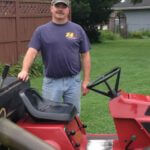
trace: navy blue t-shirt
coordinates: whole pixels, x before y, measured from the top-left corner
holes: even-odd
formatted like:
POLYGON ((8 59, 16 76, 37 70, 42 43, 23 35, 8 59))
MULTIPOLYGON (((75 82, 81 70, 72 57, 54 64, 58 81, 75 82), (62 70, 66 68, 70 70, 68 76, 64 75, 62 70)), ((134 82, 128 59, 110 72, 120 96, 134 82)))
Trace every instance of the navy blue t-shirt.
POLYGON ((88 39, 86 34, 80 25, 74 23, 69 21, 65 24, 61 25, 50 22, 41 26, 38 27, 33 34, 33 35, 29 44, 29 48, 30 47, 34 48, 41 52, 45 69, 45 75, 46 77, 57 78, 65 77, 75 75, 79 73, 81 69, 80 54, 83 53, 87 52, 90 48, 89 40, 88 39))

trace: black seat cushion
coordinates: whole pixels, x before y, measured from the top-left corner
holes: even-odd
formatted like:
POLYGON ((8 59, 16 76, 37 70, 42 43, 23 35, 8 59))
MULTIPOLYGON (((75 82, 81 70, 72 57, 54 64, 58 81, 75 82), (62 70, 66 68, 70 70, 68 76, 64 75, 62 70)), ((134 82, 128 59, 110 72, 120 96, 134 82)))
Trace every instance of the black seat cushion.
POLYGON ((41 120, 46 120, 65 121, 70 121, 77 113, 76 107, 72 104, 66 103, 55 102, 48 100, 42 98, 34 89, 29 88, 19 92, 19 94, 27 110, 31 117, 34 117, 32 118, 37 119, 43 121, 41 120))

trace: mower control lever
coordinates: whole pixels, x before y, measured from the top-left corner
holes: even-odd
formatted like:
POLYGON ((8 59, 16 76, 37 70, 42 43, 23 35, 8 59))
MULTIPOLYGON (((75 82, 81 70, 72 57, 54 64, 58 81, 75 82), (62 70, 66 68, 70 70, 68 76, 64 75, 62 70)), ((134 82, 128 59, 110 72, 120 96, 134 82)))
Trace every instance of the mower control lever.
POLYGON ((116 97, 118 94, 118 89, 120 76, 121 68, 119 67, 117 67, 113 69, 107 73, 102 76, 101 76, 98 78, 93 82, 88 85, 87 88, 89 88, 89 89, 101 94, 109 97, 112 98, 116 97), (114 76, 116 75, 117 76, 116 78, 115 87, 112 89, 110 85, 108 84, 107 80, 108 80, 114 76), (108 92, 103 91, 93 88, 101 84, 104 83, 105 83, 106 87, 108 88, 108 92))
POLYGON ((8 64, 6 64, 3 70, 2 75, 1 81, 0 84, 0 89, 3 85, 4 81, 7 76, 9 69, 10 65, 8 64))
POLYGON ((3 71, 2 75, 2 79, 5 79, 7 76, 9 69, 10 65, 8 64, 6 64, 3 71))

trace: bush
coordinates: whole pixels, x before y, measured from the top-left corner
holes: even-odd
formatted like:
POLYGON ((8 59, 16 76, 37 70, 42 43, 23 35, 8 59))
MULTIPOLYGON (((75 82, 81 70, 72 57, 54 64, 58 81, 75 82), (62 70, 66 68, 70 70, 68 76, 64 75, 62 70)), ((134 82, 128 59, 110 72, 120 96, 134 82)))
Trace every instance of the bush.
POLYGON ((130 32, 128 37, 130 38, 143 39, 143 35, 142 32, 138 31, 136 32, 130 32))
MULTIPOLYGON (((38 56, 35 60, 30 70, 30 77, 33 78, 38 77, 43 75, 43 65, 42 60, 40 56, 38 56)), ((22 62, 23 58, 20 58, 20 59, 17 64, 11 66, 9 71, 9 75, 12 76, 17 76, 18 74, 21 70, 22 66, 22 62)), ((4 66, 5 65, 0 64, 0 76, 1 76, 4 66)))
POLYGON ((101 41, 101 37, 100 33, 97 28, 96 26, 91 26, 93 25, 89 26, 88 28, 85 28, 85 30, 87 34, 87 36, 88 36, 91 43, 97 43, 101 41))
POLYGON ((101 41, 110 40, 122 39, 121 38, 121 36, 119 34, 111 32, 112 31, 107 30, 103 30, 99 32, 101 32, 101 41))
POLYGON ((40 56, 38 56, 32 66, 30 71, 31 77, 38 77, 43 75, 43 64, 42 60, 40 56))
POLYGON ((142 33, 144 37, 149 38, 150 38, 150 31, 148 30, 144 30, 142 33))
POLYGON ((142 31, 130 32, 128 38, 134 38, 139 39, 150 38, 150 31, 148 30, 140 30, 142 31))

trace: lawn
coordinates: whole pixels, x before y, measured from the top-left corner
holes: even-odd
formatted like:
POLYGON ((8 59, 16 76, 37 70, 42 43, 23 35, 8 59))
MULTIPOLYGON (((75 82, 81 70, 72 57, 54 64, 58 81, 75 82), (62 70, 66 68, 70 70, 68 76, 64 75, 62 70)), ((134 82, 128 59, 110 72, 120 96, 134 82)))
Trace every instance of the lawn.
MULTIPOLYGON (((139 93, 143 94, 150 95, 150 39, 141 39, 139 40, 135 39, 130 40, 124 40, 106 41, 101 44, 93 44, 91 52, 92 63, 91 80, 95 80, 99 75, 102 75, 110 70, 116 66, 120 66, 122 70, 121 73, 120 89, 121 89, 127 92, 134 93, 139 93)), ((81 120, 88 126, 87 131, 91 133, 114 133, 115 131, 114 125, 112 120, 109 114, 108 106, 109 98, 98 94, 91 91, 88 95, 81 98, 81 120)), ((32 86, 41 91, 41 86, 42 78, 32 79, 32 86)))

